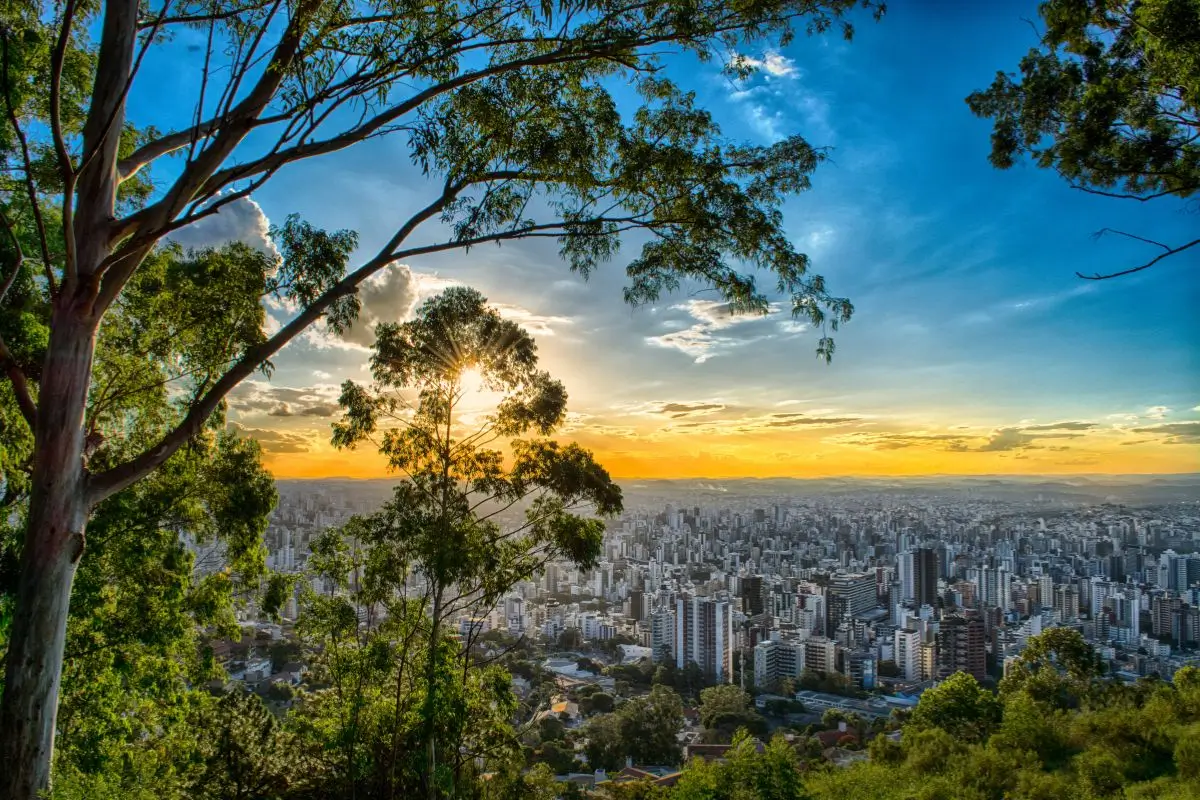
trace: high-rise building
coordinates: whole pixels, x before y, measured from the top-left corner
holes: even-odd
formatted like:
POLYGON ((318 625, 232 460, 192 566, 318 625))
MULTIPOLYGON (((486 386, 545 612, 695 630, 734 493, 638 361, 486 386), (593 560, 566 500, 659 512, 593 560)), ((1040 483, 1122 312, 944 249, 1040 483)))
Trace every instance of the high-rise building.
POLYGON ((758 616, 764 614, 766 610, 766 599, 764 591, 764 578, 760 575, 755 576, 746 576, 741 578, 741 587, 742 609, 748 616, 758 616))
POLYGON ((985 629, 983 620, 977 616, 949 615, 942 619, 937 636, 938 663, 937 675, 940 680, 960 671, 973 675, 979 682, 987 678, 986 667, 985 629))
POLYGON ((921 637, 918 631, 906 628, 896 629, 893 635, 894 660, 902 676, 907 680, 914 681, 919 680, 921 676, 920 653, 921 637))
POLYGON ((1080 595, 1077 587, 1070 585, 1059 585, 1054 587, 1053 608, 1058 613, 1060 621, 1064 623, 1075 622, 1079 616, 1080 595))
POLYGON ((835 574, 830 581, 828 603, 828 623, 827 631, 835 630, 837 626, 859 614, 872 609, 877 606, 876 582, 875 575, 871 573, 835 574))
POLYGON ((922 547, 912 551, 901 553, 898 557, 898 567, 901 589, 901 600, 914 602, 917 606, 924 605, 935 605, 937 597, 938 563, 937 553, 935 549, 922 547))
POLYGON ((632 589, 629 594, 629 601, 630 605, 629 618, 635 621, 642 621, 646 619, 647 615, 647 606, 645 592, 640 589, 632 589))
POLYGON ((822 637, 813 637, 805 641, 804 664, 805 669, 823 673, 836 671, 837 643, 833 640, 822 637))
POLYGON ((676 600, 674 654, 677 667, 681 669, 689 662, 694 663, 718 682, 729 682, 732 678, 733 633, 731 608, 728 601, 705 597, 681 597, 676 600))
POLYGON ((795 641, 765 640, 754 646, 754 685, 760 689, 779 679, 799 677, 805 668, 805 648, 802 642, 795 641))
POLYGON ((852 686, 859 689, 874 689, 876 682, 876 669, 877 665, 875 657, 868 652, 854 652, 846 655, 846 674, 850 681, 852 686))
POLYGON ((675 612, 665 609, 652 614, 650 622, 650 646, 652 650, 652 656, 655 661, 665 661, 673 658, 675 650, 675 612))

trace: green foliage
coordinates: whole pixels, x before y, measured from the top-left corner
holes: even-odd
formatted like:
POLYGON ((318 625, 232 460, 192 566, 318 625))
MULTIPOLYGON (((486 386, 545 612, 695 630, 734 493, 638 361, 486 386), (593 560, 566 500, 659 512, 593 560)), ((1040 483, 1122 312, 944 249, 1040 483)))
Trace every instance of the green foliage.
POLYGON ((1073 707, 1086 700, 1096 686, 1095 680, 1103 671, 1103 664, 1094 650, 1077 631, 1066 628, 1051 628, 1030 640, 1018 658, 1008 667, 999 687, 1003 696, 1019 691, 1027 693, 1040 702, 1061 708, 1073 707))
POLYGON ((192 797, 234 800, 277 797, 309 778, 304 761, 298 758, 290 736, 257 697, 252 694, 236 691, 225 696, 196 722, 205 731, 198 756, 200 766, 190 788, 192 797))
POLYGON ((1145 198, 1166 194, 1187 197, 1200 189, 1200 148, 1195 139, 1200 126, 1200 64, 1195 45, 1200 35, 1200 5, 1193 0, 1052 0, 1041 5, 1040 13, 1044 27, 1040 49, 1032 50, 1020 63, 1020 79, 999 72, 990 88, 967 98, 975 114, 995 119, 991 161, 999 168, 1011 167, 1018 155, 1029 154, 1040 167, 1054 169, 1073 185, 1145 198))
POLYGON ((690 763, 670 796, 674 800, 801 800, 808 797, 796 753, 782 737, 776 737, 761 751, 747 735, 739 734, 724 762, 707 763, 695 760, 690 763))
POLYGON ((922 693, 920 700, 909 721, 911 729, 938 728, 967 741, 977 741, 985 738, 992 728, 1001 721, 1001 706, 993 694, 979 685, 971 674, 958 671, 937 686, 922 693))
POLYGON ((586 740, 584 750, 590 768, 614 771, 623 767, 630 743, 624 740, 622 733, 622 718, 616 714, 603 714, 591 719, 584 730, 586 740))
POLYGON ((639 765, 674 765, 680 763, 681 751, 676 735, 683 723, 683 706, 679 695, 665 686, 655 685, 649 694, 631 698, 620 705, 614 713, 595 716, 589 722, 585 730, 586 741, 585 750, 590 765, 611 770, 622 768, 627 756, 639 765))
MULTIPOLYGON (((989 88, 972 94, 966 100, 974 114, 994 120, 990 161, 1000 169, 1010 168, 1020 156, 1028 155, 1040 167, 1054 170, 1074 188, 1101 195, 1145 201, 1163 197, 1189 198, 1200 189, 1200 64, 1196 42, 1200 40, 1200 4, 1195 0, 1050 0, 1039 7, 1044 28, 1039 46, 1020 60, 1020 76, 999 72, 989 88)), ((1145 263, 1113 273, 1080 277, 1099 279, 1135 273, 1200 244, 1200 238, 1171 246, 1128 232, 1104 228, 1098 234, 1111 233, 1160 247, 1164 251, 1145 263)))
POLYGON ((614 709, 615 704, 612 696, 603 692, 595 692, 580 699, 579 704, 580 712, 588 716, 595 713, 611 713, 614 709))
POLYGON ((767 721, 752 708, 752 698, 739 687, 731 685, 721 685, 704 689, 700 692, 701 702, 699 710, 702 724, 705 729, 704 741, 711 743, 723 743, 732 741, 735 733, 739 730, 744 729, 754 736, 765 736, 767 731, 767 721))

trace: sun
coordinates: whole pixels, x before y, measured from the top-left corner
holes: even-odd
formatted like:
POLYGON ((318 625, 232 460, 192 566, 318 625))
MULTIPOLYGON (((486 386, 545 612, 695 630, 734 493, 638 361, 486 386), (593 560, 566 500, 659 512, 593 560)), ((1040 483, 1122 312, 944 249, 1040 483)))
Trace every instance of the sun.
POLYGON ((476 367, 468 367, 460 372, 459 379, 459 384, 464 395, 473 395, 478 394, 486 390, 484 378, 480 370, 476 367))

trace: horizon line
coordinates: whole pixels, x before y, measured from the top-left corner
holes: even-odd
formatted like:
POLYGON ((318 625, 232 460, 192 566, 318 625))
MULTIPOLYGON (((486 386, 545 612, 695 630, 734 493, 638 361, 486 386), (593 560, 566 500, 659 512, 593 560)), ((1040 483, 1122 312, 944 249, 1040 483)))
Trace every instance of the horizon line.
MULTIPOLYGON (((1038 478, 1057 479, 1085 477, 1132 478, 1144 479, 1166 477, 1200 477, 1200 470, 1184 472, 1127 473, 1091 472, 1069 473, 937 473, 915 474, 850 474, 819 476, 696 476, 688 477, 614 476, 613 481, 767 481, 780 480, 803 481, 840 480, 914 480, 934 478, 984 478, 1017 479, 1038 478)), ((340 475, 316 477, 273 476, 276 481, 312 481, 331 480, 361 482, 395 480, 404 480, 398 476, 358 477, 340 475)))

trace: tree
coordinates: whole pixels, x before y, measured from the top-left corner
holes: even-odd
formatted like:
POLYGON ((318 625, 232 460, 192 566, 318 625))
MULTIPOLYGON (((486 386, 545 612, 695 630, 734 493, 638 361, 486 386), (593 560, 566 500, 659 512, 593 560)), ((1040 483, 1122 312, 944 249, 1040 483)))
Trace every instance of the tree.
POLYGON ((572 748, 553 741, 543 742, 534 752, 533 759, 537 762, 546 764, 555 774, 566 774, 576 770, 577 764, 572 748))
MULTIPOLYGON (((374 385, 368 389, 348 381, 342 387, 343 418, 332 426, 335 445, 349 448, 369 439, 405 479, 395 487, 393 500, 374 516, 353 519, 344 531, 332 533, 314 551, 329 580, 347 588, 352 576, 369 614, 376 608, 385 619, 397 598, 414 598, 424 641, 423 700, 420 710, 426 794, 432 798, 450 792, 465 760, 459 744, 439 763, 439 743, 455 743, 465 729, 445 723, 463 718, 446 705, 465 690, 460 685, 445 691, 442 660, 454 660, 466 684, 475 629, 466 630, 461 654, 442 636, 446 620, 493 607, 517 582, 529 578, 551 560, 567 560, 589 569, 599 556, 605 518, 621 510, 621 491, 586 449, 546 438, 561 426, 567 412, 564 386, 537 368, 537 347, 529 334, 512 321, 506 320, 476 291, 456 286, 423 303, 411 322, 379 324, 371 364, 374 385), (463 377, 471 371, 496 395, 495 409, 476 425, 465 422, 463 377), (496 517, 523 502, 525 522, 512 528, 501 525, 496 517), (343 556, 362 546, 363 573, 347 566, 343 556)), ((407 652, 409 643, 385 642, 390 649, 407 652)))
POLYGON ((1039 701, 1058 708, 1074 707, 1087 697, 1095 687, 1095 681, 1103 672, 1104 664, 1092 647, 1077 631, 1067 628, 1051 628, 1029 640, 1026 647, 1009 667, 999 686, 1001 697, 1017 692, 1026 692, 1039 701))
POLYGON ((745 729, 753 736, 765 736, 768 729, 766 720, 751 707, 751 697, 737 686, 729 685, 722 685, 703 689, 700 694, 701 698, 700 712, 701 722, 705 729, 704 740, 711 743, 730 742, 738 730, 745 729))
POLYGON ((624 761, 631 743, 622 736, 622 717, 617 714, 604 714, 591 718, 584 731, 586 739, 584 750, 588 763, 593 769, 618 770, 624 765, 624 761))
POLYGON ((611 713, 614 709, 614 698, 609 694, 602 692, 596 692, 580 699, 579 703, 580 711, 585 715, 590 715, 596 713, 611 713))
POLYGON ((671 797, 675 800, 799 800, 807 797, 799 762, 794 749, 783 737, 777 737, 761 750, 748 735, 738 734, 724 762, 708 763, 695 759, 685 769, 671 797))
POLYGON ((294 759, 295 755, 285 742, 287 735, 274 717, 256 695, 235 691, 223 697, 207 720, 202 721, 211 734, 201 755, 202 770, 192 785, 193 796, 245 800, 278 796, 291 784, 304 780, 306 771, 294 759))
MULTIPOLYGON (((119 792, 133 792, 154 760, 169 762, 167 742, 186 749, 188 719, 200 700, 187 690, 217 676, 205 651, 204 636, 238 636, 234 608, 250 601, 282 600, 282 583, 266 572, 262 538, 277 497, 271 476, 263 468, 257 443, 222 431, 224 416, 216 413, 207 427, 149 478, 104 500, 93 510, 88 528, 89 557, 80 564, 73 585, 64 649, 66 658, 57 724, 56 769, 83 782, 104 777, 119 792)), ((200 367, 224 346, 223 322, 248 309, 214 301, 217 288, 236 281, 262 257, 254 251, 236 246, 187 254, 177 249, 164 250, 146 263, 109 316, 98 338, 93 372, 98 382, 87 407, 87 425, 97 443, 88 461, 98 471, 149 445, 179 414, 165 380, 180 368, 200 367), (195 325, 198 314, 218 332, 195 325)), ((28 451, 0 467, 0 654, 6 650, 29 500, 28 451)), ((29 293, 36 285, 25 262, 22 281, 13 284, 0 315, 0 326, 24 363, 45 349, 45 326, 29 293)), ((0 424, 0 452, 19 453, 24 422, 8 427, 0 424)), ((0 387, 0 410, 13 395, 6 383, 0 387)))
POLYGON ((664 686, 655 686, 648 695, 632 698, 621 705, 617 713, 622 739, 627 743, 628 753, 636 762, 642 764, 673 765, 678 763, 681 757, 680 746, 676 736, 683 724, 683 704, 678 694, 664 686))
POLYGON ((736 685, 721 685, 703 689, 700 693, 701 702, 699 710, 702 726, 710 727, 717 716, 724 713, 741 713, 747 711, 751 703, 751 697, 736 685))
MULTIPOLYGON (((1012 167, 1018 156, 1029 155, 1039 167, 1053 169, 1073 187, 1090 193, 1145 202, 1163 197, 1188 198, 1200 190, 1200 65, 1195 56, 1195 43, 1200 35, 1200 7, 1192 0, 1050 0, 1039 7, 1044 28, 1039 46, 1020 61, 1020 78, 1000 71, 989 88, 966 98, 974 114, 993 119, 991 163, 1001 169, 1012 167)), ((1123 231, 1101 230, 1155 245, 1163 251, 1142 265, 1105 274, 1079 275, 1096 281, 1137 272, 1200 244, 1200 238, 1171 246, 1123 231)))
MULTIPOLYGON (((28 800, 48 784, 71 582, 82 557, 89 514, 100 502, 147 476, 196 436, 238 383, 262 369, 281 348, 321 318, 336 332, 351 326, 358 308, 357 286, 387 265, 431 253, 527 237, 554 237, 570 267, 585 274, 615 254, 622 233, 649 233, 640 255, 628 263, 628 301, 646 302, 691 280, 714 288, 739 311, 765 311, 768 297, 735 263, 764 267, 796 313, 832 328, 852 315, 850 302, 831 294, 786 237, 778 209, 784 197, 804 189, 823 154, 796 136, 766 148, 730 144, 702 108, 657 71, 663 50, 682 49, 706 58, 762 36, 790 40, 796 27, 818 32, 840 25, 849 34, 848 13, 871 0, 727 3, 712 0, 588 6, 508 0, 398 7, 382 0, 304 0, 288 5, 255 0, 181 1, 156 10, 134 0, 54 5, 25 1, 6 9, 3 30, 4 150, 9 186, 28 207, 3 219, 10 243, 0 282, 7 291, 26 261, 45 277, 37 289, 48 334, 41 360, 23 364, 3 345, 0 354, 17 410, 33 434, 31 487, 0 718, 0 761, 19 766, 6 771, 3 795, 28 800), (248 196, 283 169, 385 134, 405 132, 410 160, 439 187, 375 254, 351 266, 356 237, 348 232, 325 233, 292 217, 277 232, 283 259, 258 275, 254 285, 225 291, 231 305, 275 294, 297 311, 279 331, 267 336, 258 319, 222 320, 229 348, 211 370, 174 376, 188 386, 179 413, 147 447, 97 471, 88 460, 95 443, 85 422, 98 330, 163 238, 248 196), (146 84, 145 53, 153 47, 190 47, 170 33, 189 24, 207 32, 195 106, 165 132, 142 130, 127 115, 126 97, 146 84), (632 114, 620 114, 607 87, 629 82, 643 105, 632 114), (180 158, 151 181, 153 169, 172 153, 180 158), (434 217, 445 227, 423 236, 434 217)), ((749 73, 751 62, 735 57, 728 71, 749 73)), ((822 334, 817 352, 831 358, 832 340, 822 334)))
POLYGON ((347 381, 340 398, 347 415, 334 425, 334 444, 349 448, 371 438, 392 467, 406 476, 386 510, 367 523, 396 574, 381 579, 406 586, 411 569, 424 585, 429 602, 425 708, 428 792, 432 798, 437 783, 436 725, 439 688, 434 682, 444 620, 474 608, 490 608, 503 594, 552 559, 566 558, 587 569, 598 557, 604 522, 580 512, 609 516, 621 510, 621 491, 585 449, 544 438, 517 439, 528 433, 545 437, 555 431, 565 419, 566 395, 563 385, 537 369, 536 345, 526 331, 499 315, 478 292, 457 286, 425 302, 410 323, 380 323, 371 363, 375 386, 369 390, 347 381), (487 388, 501 395, 495 410, 477 428, 464 427, 461 405, 466 393, 461 381, 468 370, 477 374, 487 388), (493 520, 499 513, 526 502, 526 523, 508 531, 493 520), (511 454, 512 465, 506 469, 502 451, 490 447, 499 440, 511 454), (485 513, 478 510, 486 506, 498 509, 485 513))
POLYGON ((973 675, 961 671, 955 673, 938 685, 923 692, 909 722, 915 729, 938 728, 966 741, 979 741, 985 738, 992 728, 1001 721, 1001 706, 994 694, 979 685, 973 675))

